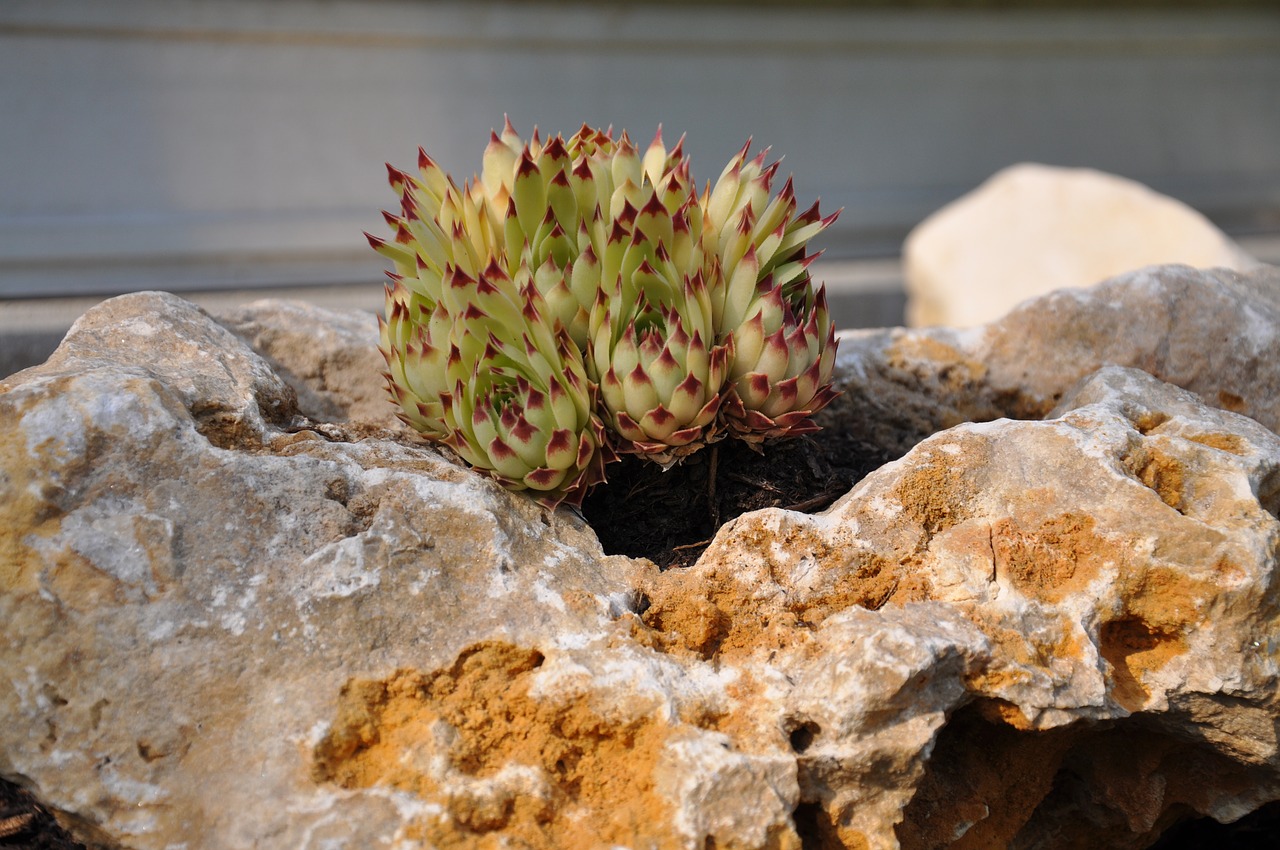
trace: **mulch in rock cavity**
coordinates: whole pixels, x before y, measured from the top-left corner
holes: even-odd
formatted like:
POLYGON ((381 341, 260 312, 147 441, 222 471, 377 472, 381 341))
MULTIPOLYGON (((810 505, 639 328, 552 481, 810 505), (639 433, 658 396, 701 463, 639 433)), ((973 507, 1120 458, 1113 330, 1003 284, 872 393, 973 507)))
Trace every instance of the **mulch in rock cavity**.
POLYGON ((15 784, 0 779, 0 847, 4 850, 85 850, 84 845, 74 841, 68 833, 59 826, 53 815, 36 800, 32 795, 15 784))
POLYGON ((824 429, 815 434, 766 444, 760 454, 740 440, 725 439, 688 457, 684 462, 666 471, 654 464, 629 456, 607 468, 608 482, 595 488, 583 504, 583 514, 597 534, 606 553, 648 558, 663 568, 691 566, 713 538, 719 526, 748 511, 774 507, 813 513, 827 508, 868 473, 897 456, 882 448, 839 429, 824 429))

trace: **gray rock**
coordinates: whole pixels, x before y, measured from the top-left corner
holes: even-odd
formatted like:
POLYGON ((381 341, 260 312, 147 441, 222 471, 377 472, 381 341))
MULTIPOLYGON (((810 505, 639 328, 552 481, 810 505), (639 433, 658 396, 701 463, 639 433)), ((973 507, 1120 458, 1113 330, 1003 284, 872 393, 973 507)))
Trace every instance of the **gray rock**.
POLYGON ((1177 269, 1145 272, 1077 296, 1053 295, 980 332, 892 331, 850 337, 840 358, 846 395, 829 420, 905 451, 819 516, 766 509, 728 523, 694 568, 661 572, 648 561, 604 555, 591 529, 568 510, 550 512, 474 473, 398 428, 374 406, 380 376, 348 379, 377 357, 368 318, 264 302, 217 321, 171 295, 145 294, 111 300, 82 318, 51 361, 0 383, 0 774, 28 786, 87 840, 127 848, 373 847, 718 848, 1044 846, 1140 847, 1189 811, 1229 821, 1279 796, 1275 572, 1280 536, 1280 439, 1273 433, 1275 297, 1263 278, 1225 278, 1177 269), (1112 329, 1065 358, 1032 349, 1070 328, 1112 329), (1195 368, 1193 336, 1232 328, 1233 346, 1201 344, 1214 368, 1195 368), (1124 325, 1106 318, 1116 303, 1144 311, 1124 325))
POLYGON ((961 423, 1005 417, 1038 418, 1048 414, 1072 385, 1105 365, 1131 366, 1197 394, 1206 404, 1250 416, 1272 430, 1280 430, 1280 267, 1262 266, 1247 272, 1164 266, 1137 270, 1088 288, 1062 290, 1028 301, 989 325, 963 330, 944 328, 866 330, 843 333, 837 367, 846 392, 828 416, 840 427, 871 436, 874 443, 905 450, 927 435, 961 423))
POLYGON ((362 311, 334 312, 296 301, 260 300, 218 315, 218 321, 243 339, 296 391, 300 412, 318 422, 343 423, 355 420, 397 429, 399 422, 383 385, 370 378, 384 371, 386 364, 376 347, 376 318, 362 311))

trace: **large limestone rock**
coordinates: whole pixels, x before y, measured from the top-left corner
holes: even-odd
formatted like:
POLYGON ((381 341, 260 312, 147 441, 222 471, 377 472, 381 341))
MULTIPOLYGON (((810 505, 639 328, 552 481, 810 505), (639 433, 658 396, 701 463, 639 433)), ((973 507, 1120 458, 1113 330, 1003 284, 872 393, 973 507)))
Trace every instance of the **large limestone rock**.
POLYGON ((256 304, 218 322, 173 295, 139 294, 110 301, 81 318, 52 360, 0 384, 0 776, 28 785, 86 841, 126 848, 375 847, 889 848, 1146 847, 1168 824, 1194 813, 1230 821, 1280 796, 1276 567, 1280 535, 1280 439, 1275 433, 1277 314, 1273 272, 1234 278, 1171 268, 1113 281, 1096 302, 1056 295, 979 332, 895 331, 851 336, 840 358, 845 395, 828 419, 906 451, 819 516, 769 509, 730 522, 694 568, 669 571, 601 551, 592 531, 569 511, 549 512, 461 467, 368 411, 377 372, 353 384, 323 379, 326 364, 376 362, 367 319, 279 303, 256 304), (1214 346, 1212 368, 1190 368, 1178 353, 1195 331, 1158 307, 1212 304, 1234 344, 1214 346), (1054 355, 1044 324, 1077 328, 1069 358, 1054 355), (1132 357, 1114 337, 1125 304, 1132 357), (313 346, 289 342, 311 323, 313 346))
POLYGON ((909 325, 967 327, 993 321, 1023 300, 1063 287, 1083 287, 1147 265, 1179 263, 1196 267, 1244 269, 1255 262, 1197 211, 1134 181, 1090 169, 1021 164, 1000 171, 975 190, 933 214, 913 230, 904 244, 903 259, 909 325))
POLYGON ((1192 396, 1137 371, 1110 367, 1080 384, 1049 421, 961 425, 926 439, 900 460, 872 474, 825 514, 817 517, 772 510, 746 515, 722 530, 695 568, 649 578, 646 620, 679 650, 749 672, 758 689, 756 730, 807 728, 797 761, 802 798, 820 804, 817 821, 846 847, 1032 847, 1049 835, 1072 840, 1043 846, 1142 847, 1187 808, 1229 821, 1280 795, 1274 690, 1280 668, 1272 648, 1278 615, 1272 586, 1280 537, 1280 437, 1243 417, 1207 408, 1192 396), (939 751, 926 763, 916 756, 934 743, 939 751))
POLYGON ((304 303, 284 301, 257 301, 219 315, 218 321, 247 342, 296 392, 299 411, 313 420, 324 422, 360 422, 390 428, 400 428, 393 406, 388 404, 385 387, 371 378, 386 369, 385 361, 371 342, 375 338, 377 323, 374 315, 358 311, 316 314, 316 309, 304 303))
POLYGON ((1245 273, 1166 266, 1133 271, 1089 288, 1058 291, 1027 302, 1000 319, 982 327, 958 330, 943 328, 861 330, 843 333, 839 357, 846 395, 833 414, 844 427, 903 451, 933 432, 965 422, 1003 417, 1040 418, 1049 413, 1073 384, 1105 365, 1132 366, 1195 393, 1205 404, 1250 416, 1275 432, 1280 429, 1280 268, 1266 265, 1245 273))

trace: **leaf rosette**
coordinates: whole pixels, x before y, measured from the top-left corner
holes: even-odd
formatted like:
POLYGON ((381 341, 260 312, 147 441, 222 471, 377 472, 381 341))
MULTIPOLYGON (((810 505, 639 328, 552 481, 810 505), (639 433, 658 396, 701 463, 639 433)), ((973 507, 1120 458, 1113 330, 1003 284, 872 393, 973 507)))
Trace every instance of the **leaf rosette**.
POLYGON ((448 389, 444 373, 449 353, 449 333, 452 323, 443 306, 415 292, 399 280, 387 289, 386 316, 379 317, 380 350, 387 363, 386 381, 389 393, 400 409, 399 418, 427 438, 442 441, 449 431, 444 419, 441 393, 448 389))
POLYGON ((604 466, 613 456, 594 408, 593 388, 587 380, 582 357, 561 325, 554 328, 544 318, 545 303, 530 284, 521 291, 496 261, 474 279, 456 268, 449 274, 443 294, 444 309, 456 319, 444 375, 452 389, 441 393, 443 418, 448 432, 443 441, 473 467, 485 470, 508 489, 526 489, 548 504, 579 504, 588 490, 604 478, 604 466))
POLYGON ((748 160, 749 140, 725 168, 714 188, 705 197, 704 250, 715 256, 720 268, 712 292, 716 326, 733 347, 723 414, 733 435, 757 447, 762 442, 819 431, 812 417, 838 395, 830 383, 837 346, 823 287, 814 288, 808 269, 818 255, 807 253, 807 242, 832 224, 840 212, 822 218, 817 203, 799 215, 791 178, 776 196, 769 194, 779 163, 765 165, 767 150, 748 160))
POLYGON ((522 140, 508 122, 490 137, 480 174, 460 187, 420 148, 416 175, 388 166, 389 181, 400 199, 400 214, 384 213, 393 236, 368 240, 394 266, 380 330, 388 387, 404 422, 510 488, 529 490, 547 504, 578 503, 621 450, 667 467, 727 435, 758 443, 816 430, 811 416, 830 401, 835 339, 824 292, 811 283, 806 243, 832 223, 814 207, 798 216, 791 179, 776 196, 770 189, 779 164, 765 165, 766 152, 749 159, 750 141, 729 163, 714 186, 698 195, 681 142, 668 150, 659 131, 643 153, 627 136, 583 126, 573 137, 522 140))

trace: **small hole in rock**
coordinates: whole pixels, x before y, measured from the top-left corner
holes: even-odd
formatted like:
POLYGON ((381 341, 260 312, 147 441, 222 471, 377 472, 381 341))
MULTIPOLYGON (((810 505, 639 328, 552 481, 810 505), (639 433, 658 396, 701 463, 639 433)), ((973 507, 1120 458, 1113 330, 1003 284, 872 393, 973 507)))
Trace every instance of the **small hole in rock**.
POLYGON ((68 705, 68 700, 60 696, 56 689, 52 684, 47 683, 42 686, 41 693, 55 708, 60 708, 68 705))
POLYGON ((1243 397, 1237 394, 1224 390, 1220 390, 1218 396, 1219 406, 1226 410, 1237 413, 1247 413, 1248 407, 1243 397))
POLYGON ((1272 515, 1280 519, 1280 470, 1276 470, 1262 479, 1258 486, 1258 499, 1262 508, 1272 515))
POLYGON ((150 763, 164 757, 165 754, 156 747, 148 742, 140 739, 136 742, 136 746, 139 757, 145 762, 150 763))
POLYGON ((839 850, 845 846, 840 839, 837 831, 829 815, 818 802, 802 802, 796 808, 793 814, 795 829, 800 839, 802 850, 839 850))
POLYGON ((1146 703, 1149 693, 1142 681, 1145 670, 1163 663, 1181 651, 1184 646, 1179 636, 1153 627, 1139 617, 1130 616, 1104 623, 1099 630, 1099 652, 1111 667, 1111 695, 1126 709, 1136 711, 1146 703))
POLYGON ((810 721, 805 721, 791 730, 789 734, 789 742, 793 752, 802 753, 808 750, 821 730, 817 723, 810 721))
POLYGON ((1157 411, 1146 411, 1135 419, 1133 422, 1135 429, 1145 436, 1148 435, 1169 420, 1169 416, 1163 412, 1157 411))
POLYGON ((350 490, 348 482, 344 479, 340 478, 336 478, 326 483, 324 495, 325 499, 339 503, 345 507, 350 499, 350 490))

